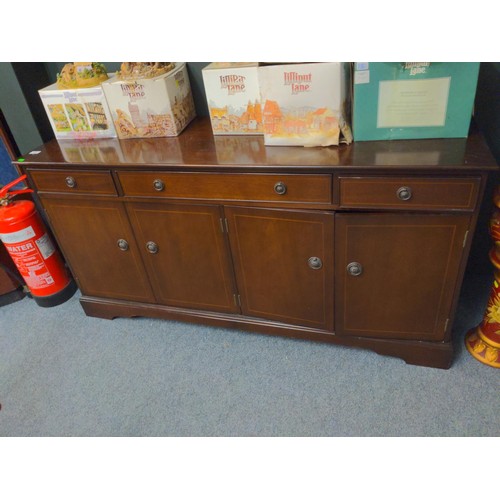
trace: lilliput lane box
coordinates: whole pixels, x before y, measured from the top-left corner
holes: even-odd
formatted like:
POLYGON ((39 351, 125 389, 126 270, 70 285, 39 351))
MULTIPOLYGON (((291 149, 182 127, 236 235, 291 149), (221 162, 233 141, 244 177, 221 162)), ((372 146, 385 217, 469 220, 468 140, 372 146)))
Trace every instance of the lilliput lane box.
POLYGON ((467 137, 471 120, 480 63, 440 62, 394 62, 362 63, 356 62, 354 66, 353 132, 355 141, 467 137))
POLYGON ((262 108, 265 145, 331 146, 343 142, 350 143, 352 139, 349 123, 350 107, 350 73, 348 63, 333 62, 331 63, 310 63, 261 65, 258 71, 262 108))
POLYGON ((117 136, 111 115, 101 85, 89 88, 59 89, 56 83, 39 90, 39 94, 55 135, 57 139, 79 139, 112 138, 117 136))
POLYGON ((113 118, 119 139, 150 137, 159 137, 178 136, 195 116, 195 109, 187 69, 185 63, 123 63, 120 70, 115 77, 106 81, 102 84, 113 118))
POLYGON ((212 127, 214 135, 263 134, 262 119, 262 114, 258 81, 258 63, 220 63, 214 62, 203 68, 202 74, 212 127))

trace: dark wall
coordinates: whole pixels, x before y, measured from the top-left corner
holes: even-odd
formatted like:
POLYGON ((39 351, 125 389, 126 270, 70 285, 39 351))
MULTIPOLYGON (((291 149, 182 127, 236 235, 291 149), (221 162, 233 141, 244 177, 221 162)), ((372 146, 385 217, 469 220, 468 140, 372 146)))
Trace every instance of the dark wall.
POLYGON ((475 117, 487 140, 490 148, 496 159, 500 164, 500 63, 497 62, 481 63, 476 94, 475 109, 475 117))
MULTIPOLYGON (((494 191, 500 184, 500 172, 492 172, 489 176, 471 248, 462 290, 462 312, 472 310, 472 304, 486 304, 493 276, 493 268, 488 255, 493 243, 489 233, 489 222, 494 209, 493 199, 494 191)), ((481 63, 475 100, 474 119, 481 130, 498 164, 500 165, 500 63, 481 63)), ((482 314, 483 309, 479 307, 474 309, 482 314)))
POLYGON ((51 80, 44 64, 37 62, 26 62, 24 63, 12 63, 12 67, 22 92, 43 142, 47 142, 54 137, 54 135, 43 105, 38 93, 38 90, 51 84, 51 80))
POLYGON ((2 111, 9 128, 21 153, 27 152, 37 147, 43 142, 36 124, 12 65, 12 63, 4 62, 0 62, 0 110, 2 111))

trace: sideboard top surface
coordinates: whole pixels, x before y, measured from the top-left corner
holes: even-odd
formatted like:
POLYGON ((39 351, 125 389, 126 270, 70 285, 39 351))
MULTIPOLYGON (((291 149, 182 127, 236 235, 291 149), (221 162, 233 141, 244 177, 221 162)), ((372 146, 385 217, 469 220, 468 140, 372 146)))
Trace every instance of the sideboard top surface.
POLYGON ((213 136, 209 118, 196 118, 178 137, 164 138, 73 140, 53 140, 28 153, 20 160, 23 164, 37 167, 66 168, 82 164, 92 168, 137 167, 204 170, 220 171, 237 168, 242 170, 261 171, 268 169, 278 170, 282 167, 299 171, 303 170, 332 171, 353 168, 357 170, 412 169, 435 171, 471 171, 496 170, 498 166, 481 133, 472 125, 469 138, 355 142, 349 145, 308 148, 297 146, 265 146, 263 136, 243 136, 239 135, 213 136))

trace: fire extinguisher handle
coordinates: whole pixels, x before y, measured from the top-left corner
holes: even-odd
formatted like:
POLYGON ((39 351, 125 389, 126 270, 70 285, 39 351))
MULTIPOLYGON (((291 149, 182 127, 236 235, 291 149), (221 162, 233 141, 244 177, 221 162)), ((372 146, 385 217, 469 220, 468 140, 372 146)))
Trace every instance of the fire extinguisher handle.
POLYGON ((34 192, 33 191, 33 190, 29 188, 28 188, 26 189, 25 189, 13 191, 10 192, 9 195, 11 197, 21 194, 34 192))
POLYGON ((0 190, 0 199, 5 198, 11 198, 16 195, 26 193, 33 192, 33 190, 28 188, 26 189, 18 190, 9 192, 9 189, 26 179, 27 175, 22 175, 22 176, 12 181, 4 186, 0 190))
POLYGON ((26 175, 22 175, 22 176, 12 181, 4 186, 0 189, 0 196, 3 196, 7 194, 8 190, 20 182, 26 179, 27 176, 26 175))

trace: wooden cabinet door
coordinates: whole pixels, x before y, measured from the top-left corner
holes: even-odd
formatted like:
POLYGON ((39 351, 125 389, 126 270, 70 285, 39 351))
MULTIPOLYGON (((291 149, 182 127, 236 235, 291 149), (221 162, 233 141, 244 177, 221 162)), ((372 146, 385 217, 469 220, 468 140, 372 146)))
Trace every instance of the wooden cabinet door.
POLYGON ((333 235, 334 217, 332 213, 232 207, 224 207, 228 223, 230 241, 243 314, 287 323, 333 331, 333 235))
POLYGON ((239 307, 235 302, 235 295, 230 256, 222 222, 221 207, 204 205, 191 205, 160 203, 129 203, 128 210, 156 297, 160 303, 172 306, 224 312, 239 312, 239 307))
POLYGON ((84 295, 144 302, 154 302, 155 300, 147 279, 124 206, 120 202, 72 199, 45 198, 43 202, 56 237, 84 295))
POLYGON ((353 214, 336 214, 336 289, 336 334, 398 339, 443 340, 448 326, 448 320, 457 282, 465 235, 469 225, 469 216, 443 215, 353 214))

